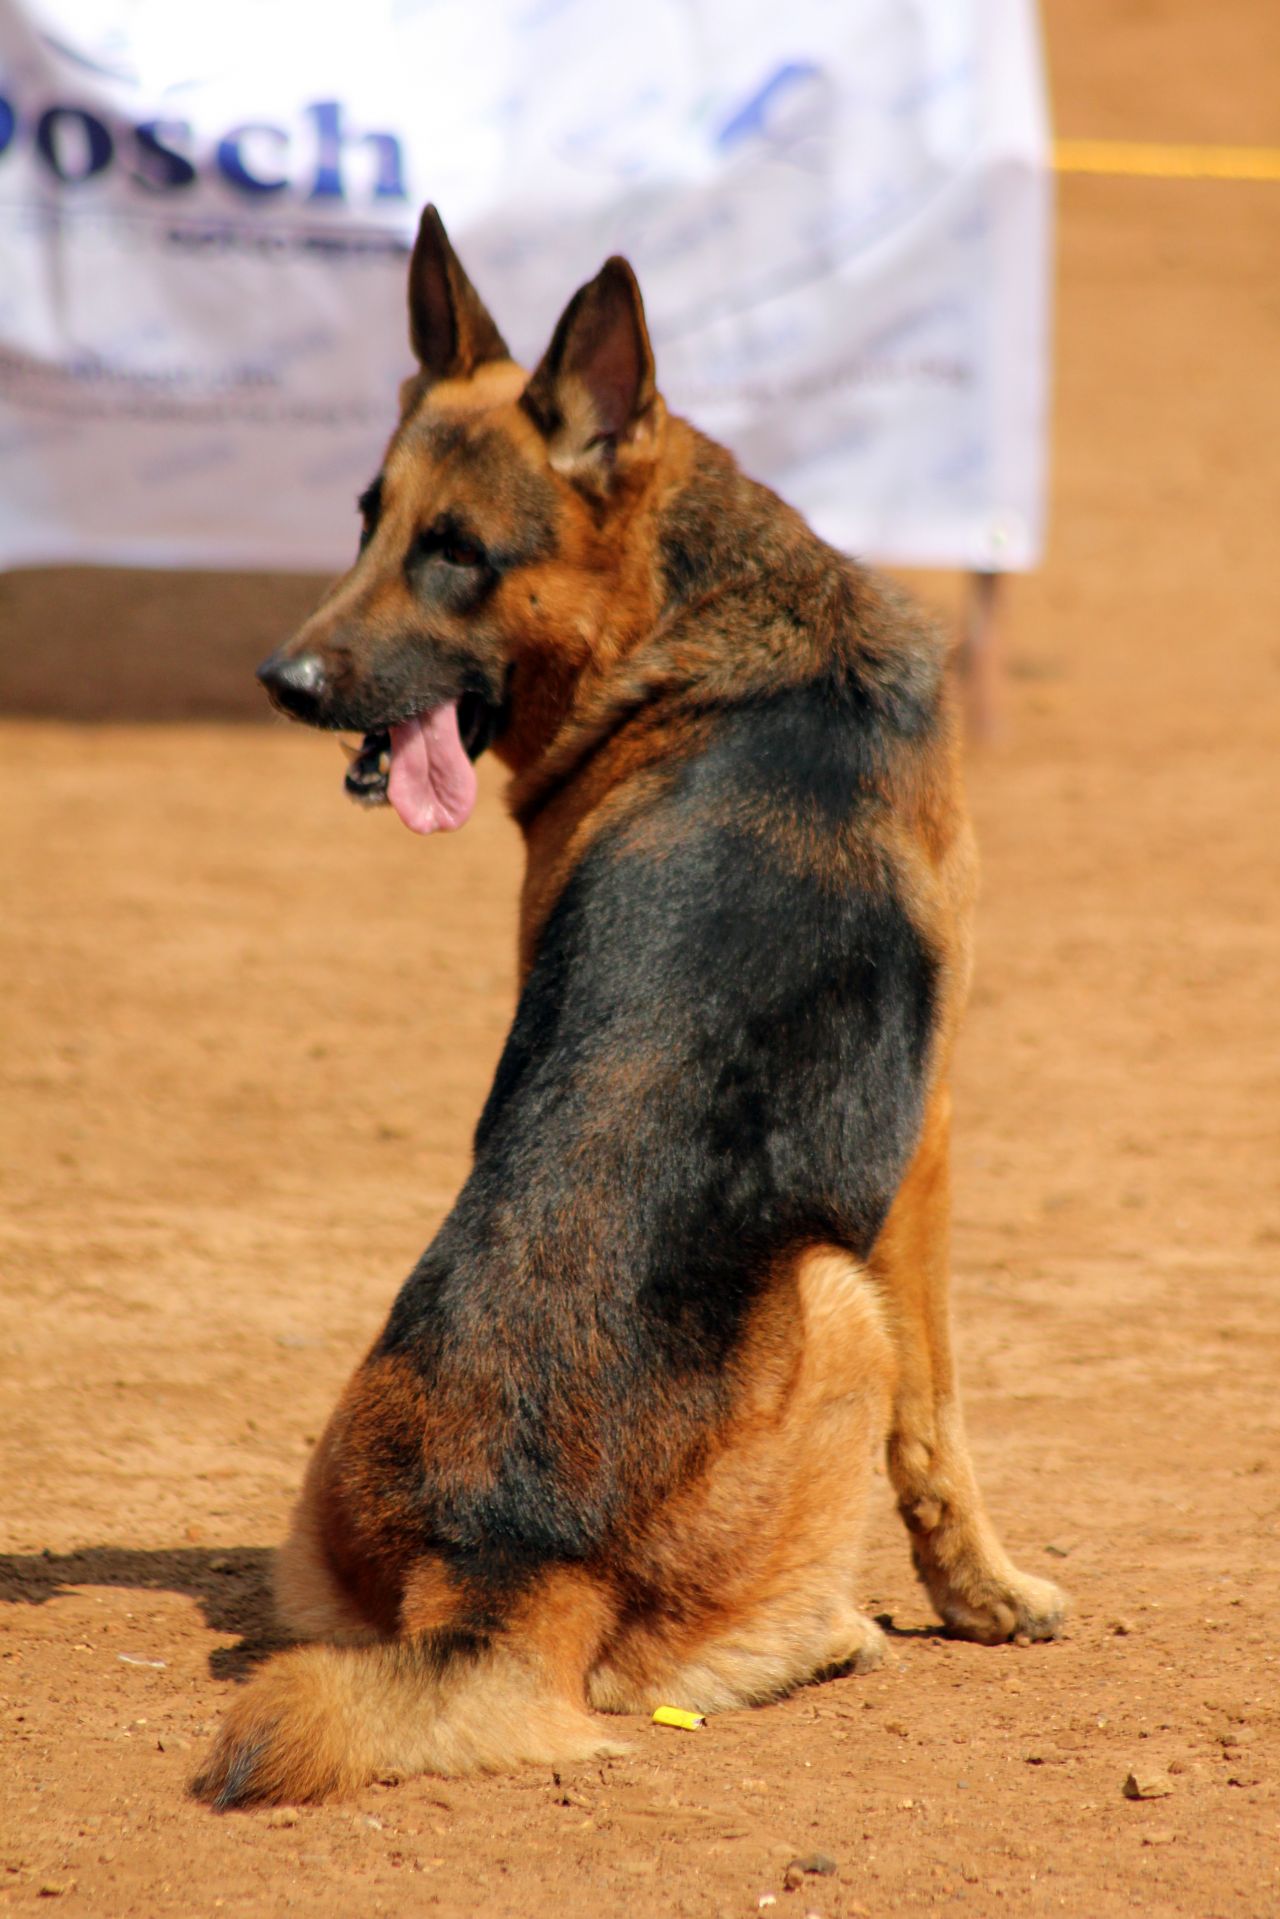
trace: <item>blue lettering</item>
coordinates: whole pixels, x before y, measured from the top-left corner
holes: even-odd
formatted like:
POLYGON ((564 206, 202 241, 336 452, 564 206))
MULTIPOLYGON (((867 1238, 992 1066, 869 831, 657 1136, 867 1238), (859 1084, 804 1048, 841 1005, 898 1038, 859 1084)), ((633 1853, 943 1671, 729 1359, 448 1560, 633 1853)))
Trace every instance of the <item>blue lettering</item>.
POLYGON ((374 132, 365 136, 365 143, 373 148, 377 156, 377 170, 373 190, 375 200, 395 199, 404 201, 407 197, 403 174, 403 159, 401 143, 395 136, 385 132, 374 132))
MULTIPOLYGON (((343 127, 341 102, 322 101, 309 104, 304 110, 314 124, 319 151, 309 200, 344 200, 346 196, 342 172, 343 146, 353 138, 343 127)), ((383 131, 358 136, 359 143, 373 149, 377 168, 373 189, 374 199, 406 199, 401 144, 394 135, 383 131)))
POLYGON ((42 157, 58 179, 65 184, 79 184, 106 169, 112 161, 114 149, 110 133, 102 121, 85 110, 73 107, 52 107, 41 114, 36 127, 35 144, 42 157), (78 165, 69 164, 62 129, 77 127, 82 138, 78 165))
MULTIPOLYGON (((63 186, 76 187, 121 163, 133 185, 152 195, 183 191, 198 184, 205 169, 197 150, 194 123, 180 118, 157 118, 137 123, 106 118, 75 104, 52 104, 28 120, 12 98, 0 92, 0 158, 28 138, 48 172, 63 186)), ((311 202, 343 203, 348 197, 346 173, 354 167, 357 198, 371 202, 407 201, 403 145, 398 136, 388 130, 353 131, 342 102, 332 99, 311 102, 300 110, 315 140, 315 165, 305 196, 311 202)), ((229 128, 214 146, 213 169, 235 192, 257 199, 288 193, 303 162, 290 151, 300 129, 263 122, 247 122, 229 128)))
POLYGON ((150 190, 155 191, 189 187, 196 181, 196 169, 190 160, 167 142, 175 140, 189 141, 193 133, 190 124, 184 121, 154 121, 138 125, 134 130, 139 152, 139 165, 131 173, 131 178, 150 190))
POLYGON ((313 186, 308 197, 312 200, 323 199, 341 200, 345 197, 341 173, 343 135, 340 102, 322 101, 309 104, 305 110, 314 123, 319 149, 313 186))
POLYGON ((264 124, 245 124, 232 129, 219 141, 216 151, 218 168, 230 184, 239 190, 256 196, 274 194, 286 189, 290 184, 287 175, 267 180, 249 170, 241 154, 241 143, 248 138, 266 136, 282 147, 288 147, 288 135, 285 130, 264 124))

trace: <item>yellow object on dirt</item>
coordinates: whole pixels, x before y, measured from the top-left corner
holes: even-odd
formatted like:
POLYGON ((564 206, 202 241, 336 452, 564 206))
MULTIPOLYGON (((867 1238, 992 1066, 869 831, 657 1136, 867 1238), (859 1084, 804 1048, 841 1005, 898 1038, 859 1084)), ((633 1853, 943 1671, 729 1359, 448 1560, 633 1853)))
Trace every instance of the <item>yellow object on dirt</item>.
POLYGON ((685 1730, 697 1730, 705 1726, 705 1715, 671 1706, 660 1706, 652 1714, 653 1723, 685 1730))

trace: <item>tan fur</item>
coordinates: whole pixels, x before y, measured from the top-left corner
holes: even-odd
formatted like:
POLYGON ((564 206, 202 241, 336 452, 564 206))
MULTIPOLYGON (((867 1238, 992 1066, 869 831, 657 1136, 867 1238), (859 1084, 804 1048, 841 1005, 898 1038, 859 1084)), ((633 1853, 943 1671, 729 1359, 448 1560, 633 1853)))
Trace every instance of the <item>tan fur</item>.
POLYGON ((881 1445, 893 1384, 893 1348, 878 1300, 857 1263, 838 1249, 818 1249, 803 1257, 779 1305, 799 1304, 799 1339, 770 1369, 753 1354, 751 1398, 708 1473, 665 1513, 650 1545, 655 1579, 673 1599, 672 1617, 630 1626, 609 1643, 588 1684, 591 1701, 606 1711, 646 1710, 665 1702, 710 1712, 761 1702, 835 1668, 868 1669, 883 1657, 883 1635, 853 1602, 873 1461, 881 1445), (692 1585, 715 1585, 715 1603, 699 1616, 681 1615, 679 1599, 692 1585))
POLYGON ((536 1596, 530 1625, 516 1624, 493 1646, 464 1646, 428 1635, 344 1646, 308 1645, 273 1660, 235 1702, 194 1790, 207 1796, 224 1787, 245 1755, 255 1765, 254 1798, 261 1803, 297 1803, 349 1794, 378 1777, 432 1772, 443 1775, 505 1769, 524 1763, 556 1765, 616 1754, 625 1749, 572 1691, 565 1665, 580 1659, 581 1595, 556 1591, 566 1580, 553 1576, 536 1596))

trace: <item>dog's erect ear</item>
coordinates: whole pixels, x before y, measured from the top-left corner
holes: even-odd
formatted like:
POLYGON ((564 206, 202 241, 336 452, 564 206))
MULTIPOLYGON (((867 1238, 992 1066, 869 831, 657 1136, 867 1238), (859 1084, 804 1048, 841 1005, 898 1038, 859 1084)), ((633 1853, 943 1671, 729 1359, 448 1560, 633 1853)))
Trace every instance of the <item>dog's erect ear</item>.
POLYGON ((434 205, 427 205, 422 215, 409 271, 410 342, 423 369, 432 380, 468 377, 484 363, 511 358, 502 336, 461 266, 434 205))
POLYGON ((575 294, 559 321, 547 352, 527 387, 521 403, 548 440, 552 464, 572 478, 583 480, 597 490, 607 490, 620 451, 643 441, 653 416, 656 394, 653 357, 639 288, 629 263, 617 256, 609 259, 596 277, 575 294))

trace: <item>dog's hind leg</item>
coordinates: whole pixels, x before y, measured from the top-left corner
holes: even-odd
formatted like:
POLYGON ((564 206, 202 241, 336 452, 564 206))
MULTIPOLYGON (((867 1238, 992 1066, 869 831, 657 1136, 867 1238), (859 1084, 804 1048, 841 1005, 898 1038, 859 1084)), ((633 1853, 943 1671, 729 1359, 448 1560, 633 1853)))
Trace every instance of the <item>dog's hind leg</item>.
POLYGON ((1021 1635, 1037 1640, 1058 1637, 1064 1621, 1065 1597, 1052 1583, 1021 1572, 1005 1553, 980 1495, 965 1435, 951 1350, 948 1299, 950 1265, 949 1092, 942 1086, 932 1098, 916 1154, 868 1262, 896 1333, 898 1375, 888 1442, 888 1465, 901 1513, 911 1535, 916 1568, 942 1618, 959 1636, 994 1643, 1021 1635))
POLYGON ((768 1332, 757 1345, 756 1391, 748 1387, 722 1451, 655 1522, 647 1543, 649 1588, 663 1600, 644 1609, 627 1609, 588 1681, 589 1698, 605 1711, 645 1711, 664 1703, 712 1713, 763 1702, 837 1671, 867 1672, 881 1663, 887 1649, 883 1631, 855 1604, 861 1547, 878 1451, 883 1444, 895 1369, 888 1321, 860 1263, 839 1248, 807 1248, 795 1265, 795 1288, 777 1299, 789 1335, 768 1360, 768 1332))
POLYGON ((274 1557, 273 1591, 277 1621, 289 1635, 300 1640, 321 1640, 334 1644, 359 1642, 376 1635, 377 1623, 369 1618, 338 1579, 325 1548, 321 1503, 321 1491, 333 1427, 324 1432, 310 1459, 304 1483, 295 1506, 288 1537, 274 1557))

